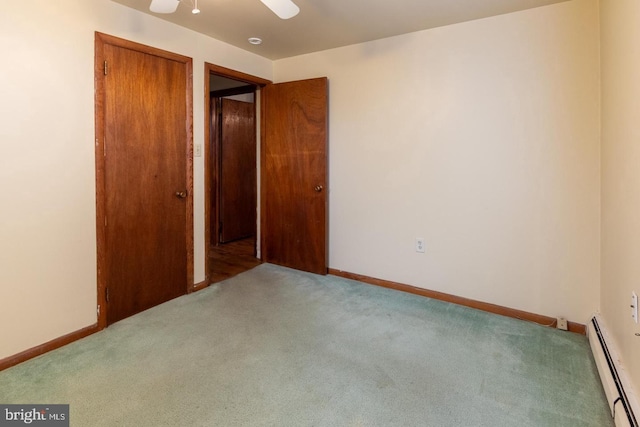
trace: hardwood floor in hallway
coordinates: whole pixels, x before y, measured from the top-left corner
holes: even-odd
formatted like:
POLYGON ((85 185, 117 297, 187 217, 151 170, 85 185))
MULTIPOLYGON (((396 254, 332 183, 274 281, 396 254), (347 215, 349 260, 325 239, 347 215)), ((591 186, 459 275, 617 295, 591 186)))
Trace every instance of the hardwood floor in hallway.
POLYGON ((216 283, 253 268, 263 262, 256 257, 255 242, 255 238, 244 239, 216 246, 211 246, 209 250, 209 275, 211 283, 216 283))

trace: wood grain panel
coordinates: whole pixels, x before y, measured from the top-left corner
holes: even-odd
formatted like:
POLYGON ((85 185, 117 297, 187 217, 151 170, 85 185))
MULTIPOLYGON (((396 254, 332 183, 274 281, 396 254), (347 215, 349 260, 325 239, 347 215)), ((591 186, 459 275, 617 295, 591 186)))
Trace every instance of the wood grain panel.
POLYGON ((103 308, 99 320, 100 327, 185 293, 193 286, 192 111, 191 59, 102 34, 96 32, 96 129, 98 260, 99 305, 103 308), (175 192, 186 192, 187 198, 177 198, 175 192), (106 72, 102 67, 106 61, 106 72))
POLYGON ((255 121, 255 104, 229 99, 221 99, 221 106, 220 183, 220 221, 221 225, 220 244, 248 237, 256 237, 256 200, 257 194, 256 169, 257 152, 255 121))
POLYGON ((268 262, 320 274, 327 274, 327 150, 328 102, 328 83, 326 78, 314 79, 266 86, 263 91, 262 198, 263 202, 262 217, 263 242, 262 247, 263 259, 268 262))

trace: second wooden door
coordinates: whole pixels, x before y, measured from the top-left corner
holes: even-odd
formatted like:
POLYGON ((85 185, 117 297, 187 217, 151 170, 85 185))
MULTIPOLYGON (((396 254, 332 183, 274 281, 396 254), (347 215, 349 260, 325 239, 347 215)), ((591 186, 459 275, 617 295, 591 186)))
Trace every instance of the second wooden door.
POLYGON ((262 184, 262 253, 264 261, 318 274, 327 274, 327 144, 328 104, 328 82, 326 78, 267 85, 263 91, 263 112, 262 120, 263 144, 261 153, 263 157, 262 184))
POLYGON ((220 207, 219 211, 220 221, 220 243, 225 243, 256 235, 256 157, 255 103, 222 98, 221 102, 220 139, 220 207))
POLYGON ((190 59, 174 55, 168 57, 147 47, 121 42, 114 38, 106 38, 107 42, 101 48, 105 70, 101 87, 105 90, 96 97, 103 102, 104 138, 103 145, 96 155, 104 157, 104 225, 104 253, 105 263, 98 268, 104 268, 105 288, 107 308, 106 323, 110 324, 187 292, 189 241, 192 229, 188 152, 190 148, 190 59))

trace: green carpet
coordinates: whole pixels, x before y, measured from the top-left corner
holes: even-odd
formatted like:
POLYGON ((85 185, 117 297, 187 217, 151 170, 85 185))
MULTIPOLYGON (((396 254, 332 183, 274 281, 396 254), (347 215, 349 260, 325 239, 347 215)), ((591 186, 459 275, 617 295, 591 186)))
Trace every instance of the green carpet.
POLYGON ((119 322, 101 332, 0 373, 0 403, 70 403, 71 426, 506 426, 613 426, 586 337, 488 313, 331 276, 319 276, 266 264, 196 293, 169 302, 119 322))

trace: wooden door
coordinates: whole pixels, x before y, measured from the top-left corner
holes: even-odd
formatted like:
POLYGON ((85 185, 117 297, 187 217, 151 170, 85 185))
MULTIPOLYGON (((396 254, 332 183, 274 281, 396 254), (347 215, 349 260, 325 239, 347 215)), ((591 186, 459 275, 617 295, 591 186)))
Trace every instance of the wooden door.
POLYGON ((225 243, 256 235, 256 152, 255 103, 222 98, 221 103, 220 184, 219 212, 220 220, 220 243, 225 243))
POLYGON ((187 154, 191 148, 191 128, 190 59, 130 43, 118 43, 118 39, 106 38, 114 44, 105 43, 97 53, 96 62, 102 54, 106 65, 104 79, 96 86, 102 93, 96 95, 101 105, 104 134, 103 147, 96 154, 104 156, 99 173, 103 173, 104 195, 99 198, 99 212, 104 212, 104 233, 99 232, 104 262, 99 264, 99 282, 101 276, 105 292, 106 324, 112 323, 186 293, 192 269, 188 265, 193 230, 191 189, 192 183, 192 166, 187 154))
POLYGON ((263 100, 262 125, 263 138, 262 153, 263 158, 262 181, 262 253, 264 261, 318 274, 327 274, 327 159, 328 83, 326 77, 308 80, 268 85, 262 91, 263 100))

